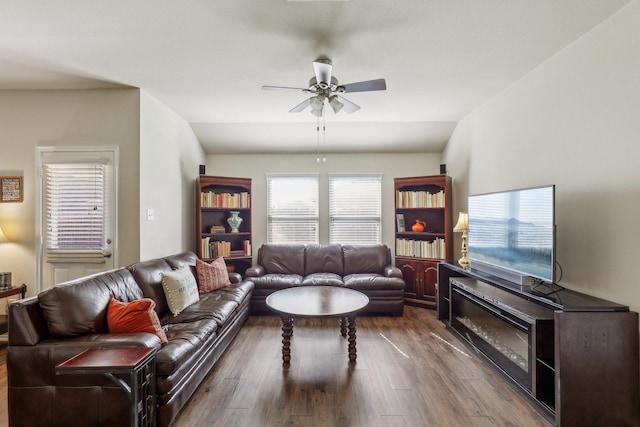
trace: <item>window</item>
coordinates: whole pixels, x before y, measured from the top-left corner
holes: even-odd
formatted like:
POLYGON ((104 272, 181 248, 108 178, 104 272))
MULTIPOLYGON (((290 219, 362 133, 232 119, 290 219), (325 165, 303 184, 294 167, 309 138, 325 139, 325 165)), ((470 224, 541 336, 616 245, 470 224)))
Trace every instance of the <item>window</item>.
POLYGON ((45 228, 45 248, 49 251, 103 251, 107 245, 106 217, 105 212, 106 197, 105 187, 106 165, 101 163, 51 163, 43 165, 44 213, 45 228))
POLYGON ((381 175, 354 176, 344 175, 331 175, 329 177, 329 203, 330 243, 353 244, 374 244, 381 243, 381 175))
POLYGON ((319 243, 319 234, 318 230, 319 218, 318 175, 267 175, 267 242, 272 243, 319 243))

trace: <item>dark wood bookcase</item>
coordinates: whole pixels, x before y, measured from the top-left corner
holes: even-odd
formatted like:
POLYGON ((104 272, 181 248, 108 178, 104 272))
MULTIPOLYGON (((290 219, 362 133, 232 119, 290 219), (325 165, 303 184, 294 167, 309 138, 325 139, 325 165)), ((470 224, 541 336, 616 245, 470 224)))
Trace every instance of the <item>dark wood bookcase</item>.
POLYGON ((210 261, 222 255, 229 270, 244 275, 245 270, 252 264, 252 237, 251 178, 241 178, 200 175, 197 179, 196 186, 197 220, 196 245, 198 257, 206 261, 210 261), (232 232, 231 227, 227 221, 233 211, 237 211, 242 221, 237 232, 232 232))
POLYGON ((394 180, 396 227, 395 264, 402 272, 405 283, 405 304, 432 309, 436 308, 437 265, 441 260, 451 261, 453 251, 451 203, 452 199, 451 187, 451 177, 444 175, 398 178, 394 180), (416 232, 411 229, 417 220, 425 223, 423 231, 416 232), (400 229, 404 223, 404 230, 400 229))

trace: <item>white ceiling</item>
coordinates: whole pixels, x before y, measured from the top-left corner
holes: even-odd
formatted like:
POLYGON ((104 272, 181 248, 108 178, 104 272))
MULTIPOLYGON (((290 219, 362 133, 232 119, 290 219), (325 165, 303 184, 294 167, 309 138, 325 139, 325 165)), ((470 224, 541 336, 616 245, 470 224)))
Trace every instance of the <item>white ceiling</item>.
POLYGON ((347 94, 347 98, 363 108, 350 115, 326 109, 326 152, 441 152, 457 121, 624 6, 630 0, 361 0, 339 1, 229 0, 3 0, 0 9, 0 89, 54 89, 132 86, 141 88, 189 122, 207 153, 315 152, 316 148, 316 118, 307 110, 296 114, 287 112, 309 95, 292 91, 261 91, 261 85, 305 87, 313 73, 312 61, 323 54, 333 60, 333 72, 342 84, 385 77, 387 91, 347 94))

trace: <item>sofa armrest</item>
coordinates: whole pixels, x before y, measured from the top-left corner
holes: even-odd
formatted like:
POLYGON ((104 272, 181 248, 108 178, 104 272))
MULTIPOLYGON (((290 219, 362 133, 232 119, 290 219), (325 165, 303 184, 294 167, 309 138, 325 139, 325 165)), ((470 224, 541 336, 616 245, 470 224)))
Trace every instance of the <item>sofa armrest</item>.
POLYGON ((386 277, 393 277, 402 279, 403 278, 402 273, 400 269, 393 265, 388 265, 383 268, 383 275, 386 277))
POLYGON ((230 272, 229 274, 228 272, 229 279, 232 284, 236 283, 240 283, 242 281, 242 277, 240 273, 234 272, 230 272))
POLYGON ((47 324, 39 304, 37 296, 32 297, 16 301, 8 305, 9 339, 9 345, 23 345, 32 346, 51 336, 50 335, 47 324))
POLYGON ((246 270, 245 275, 247 277, 259 277, 264 276, 266 272, 264 266, 257 264, 252 266, 246 270))

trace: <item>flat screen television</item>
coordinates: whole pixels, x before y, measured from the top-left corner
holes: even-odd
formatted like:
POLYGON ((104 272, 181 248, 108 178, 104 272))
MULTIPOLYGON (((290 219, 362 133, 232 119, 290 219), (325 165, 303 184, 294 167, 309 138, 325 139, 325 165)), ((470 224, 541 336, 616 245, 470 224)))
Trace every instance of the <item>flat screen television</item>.
POLYGON ((471 195, 468 200, 468 256, 471 260, 471 268, 479 270, 518 284, 524 284, 529 277, 547 282, 554 282, 555 263, 555 185, 541 187, 521 189, 485 194, 471 195))

